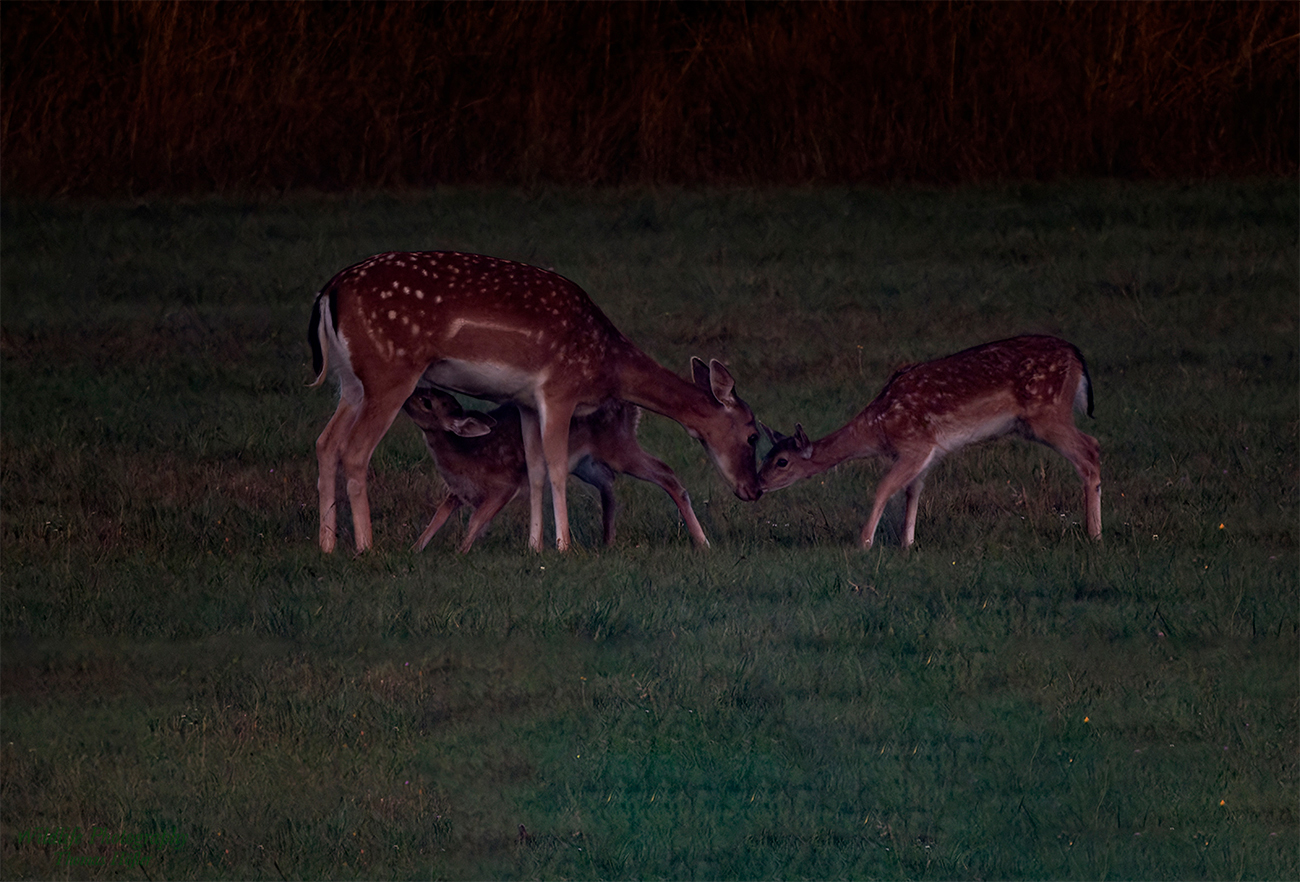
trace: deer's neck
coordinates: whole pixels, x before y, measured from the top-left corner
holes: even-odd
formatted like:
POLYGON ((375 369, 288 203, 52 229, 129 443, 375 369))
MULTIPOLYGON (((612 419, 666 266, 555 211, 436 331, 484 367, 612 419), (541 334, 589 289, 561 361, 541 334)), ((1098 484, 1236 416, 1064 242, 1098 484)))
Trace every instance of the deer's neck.
POLYGON ((630 346, 617 369, 617 386, 619 391, 616 397, 675 420, 692 432, 707 416, 714 403, 709 393, 664 367, 634 346, 630 346))
POLYGON ((875 456, 886 452, 885 440, 876 422, 870 419, 868 412, 864 412, 844 426, 813 442, 810 462, 821 472, 848 460, 875 456))

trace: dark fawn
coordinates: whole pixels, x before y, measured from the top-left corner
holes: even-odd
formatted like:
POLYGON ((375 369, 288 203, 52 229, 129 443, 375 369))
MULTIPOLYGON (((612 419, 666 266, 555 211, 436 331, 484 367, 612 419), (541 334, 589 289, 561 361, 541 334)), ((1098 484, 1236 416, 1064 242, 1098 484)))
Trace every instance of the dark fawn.
POLYGON ((765 492, 785 487, 851 459, 884 456, 895 460, 877 488, 872 512, 860 536, 860 547, 870 548, 887 501, 906 488, 906 512, 902 546, 909 547, 914 541, 918 501, 927 471, 944 456, 973 443, 1013 434, 1047 445, 1071 462, 1083 483, 1086 531, 1094 540, 1101 537, 1100 450, 1097 440, 1075 428, 1073 413, 1076 409, 1093 416, 1092 386, 1084 358, 1074 345, 1050 336, 1019 336, 971 348, 947 357, 898 369, 871 403, 843 427, 816 441, 810 441, 800 424, 791 438, 768 432, 774 444, 760 467, 760 487, 765 492))
POLYGON ((375 448, 417 386, 432 386, 486 400, 519 405, 530 490, 530 547, 542 548, 542 497, 549 478, 558 548, 565 551, 570 543, 566 498, 570 421, 617 398, 672 418, 701 443, 738 498, 752 502, 759 497, 755 458, 758 429, 751 409, 735 394, 735 382, 721 362, 692 359, 692 380, 685 380, 658 364, 623 335, 578 285, 553 272, 508 260, 455 252, 396 252, 377 255, 337 273, 316 296, 308 333, 318 385, 333 373, 341 388, 338 408, 317 440, 320 548, 329 553, 337 543, 336 485, 340 467, 346 480, 357 552, 373 544, 366 472, 375 448))
MULTIPOLYGON (((529 489, 519 410, 514 404, 502 405, 488 414, 464 410, 453 396, 435 389, 420 389, 402 407, 424 434, 427 446, 449 493, 412 549, 421 551, 455 511, 466 504, 473 509, 459 552, 466 552, 504 506, 529 489)), ((617 503, 612 489, 616 474, 626 474, 658 485, 674 500, 695 544, 703 548, 709 545, 690 503, 689 495, 670 467, 643 450, 636 438, 641 409, 614 399, 586 416, 574 417, 569 430, 569 472, 599 490, 602 506, 603 541, 607 545, 614 543, 617 503)))

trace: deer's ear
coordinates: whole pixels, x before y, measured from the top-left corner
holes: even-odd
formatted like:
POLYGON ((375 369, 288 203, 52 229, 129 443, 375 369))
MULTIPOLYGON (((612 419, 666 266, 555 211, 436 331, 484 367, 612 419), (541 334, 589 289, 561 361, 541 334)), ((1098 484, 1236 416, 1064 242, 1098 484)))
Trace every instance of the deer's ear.
POLYGON ((710 389, 709 367, 704 361, 697 357, 691 357, 691 367, 693 382, 699 387, 706 390, 710 389))
POLYGON ((730 406, 736 403, 734 395, 734 380, 725 366, 715 358, 707 365, 697 357, 692 357, 691 365, 694 383, 700 388, 709 393, 719 404, 730 406))
POLYGON ((462 437, 479 437, 490 433, 496 421, 485 415, 481 418, 469 416, 456 417, 450 420, 446 430, 462 437))
POLYGON ((713 359, 710 363, 710 390, 717 401, 724 405, 733 406, 737 403, 734 394, 735 381, 728 370, 720 361, 713 359))

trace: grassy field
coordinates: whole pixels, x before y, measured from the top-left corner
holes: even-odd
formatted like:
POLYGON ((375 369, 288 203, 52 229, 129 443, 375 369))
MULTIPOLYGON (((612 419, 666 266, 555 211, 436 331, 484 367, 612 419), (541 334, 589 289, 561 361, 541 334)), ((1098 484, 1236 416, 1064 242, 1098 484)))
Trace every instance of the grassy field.
POLYGON ((1080 184, 947 190, 682 191, 448 190, 403 197, 3 205, 0 526, 0 873, 6 878, 1297 878, 1299 704, 1298 216, 1295 181, 1185 185, 1080 184), (416 430, 399 421, 372 462, 376 550, 361 557, 317 551, 314 440, 336 403, 311 381, 305 330, 313 292, 339 268, 383 249, 468 249, 552 267, 584 286, 622 329, 664 364, 685 373, 690 355, 724 358, 758 416, 783 432, 800 420, 814 438, 842 424, 872 398, 894 366, 1021 332, 1058 333, 1089 357, 1097 418, 1079 418, 1103 446, 1103 544, 1085 540, 1078 478, 1051 450, 1012 441, 974 448, 940 465, 928 481, 912 552, 897 549, 901 510, 892 509, 870 554, 854 548, 881 465, 857 462, 749 505, 735 499, 681 428, 655 415, 643 420, 642 442, 683 477, 713 549, 697 552, 659 489, 624 479, 617 546, 600 548, 598 503, 584 488, 570 493, 577 551, 527 553, 525 511, 516 503, 466 557, 451 552, 464 523, 454 520, 423 554, 408 552, 442 493, 416 430))

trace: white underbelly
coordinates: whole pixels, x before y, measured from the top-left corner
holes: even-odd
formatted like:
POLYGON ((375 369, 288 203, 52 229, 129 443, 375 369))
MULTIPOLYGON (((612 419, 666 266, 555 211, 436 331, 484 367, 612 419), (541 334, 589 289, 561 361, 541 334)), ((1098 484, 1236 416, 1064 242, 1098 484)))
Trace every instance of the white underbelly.
POLYGON ((544 378, 512 366, 491 362, 472 362, 456 359, 447 359, 433 363, 425 370, 423 378, 426 382, 439 387, 474 397, 498 401, 512 401, 532 407, 536 400, 536 390, 544 378))
POLYGON ((968 445, 1006 435, 1016 428, 1018 418, 1013 414, 1000 414, 978 421, 964 421, 942 427, 936 434, 936 444, 946 452, 954 451, 968 445))

